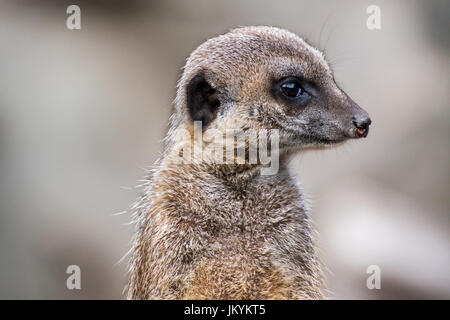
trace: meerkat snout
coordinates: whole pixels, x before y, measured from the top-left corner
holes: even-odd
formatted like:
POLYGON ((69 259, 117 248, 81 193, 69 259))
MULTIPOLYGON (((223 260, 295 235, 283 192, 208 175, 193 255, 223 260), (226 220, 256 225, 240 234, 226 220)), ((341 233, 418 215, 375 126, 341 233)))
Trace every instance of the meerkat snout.
POLYGON ((356 117, 353 121, 353 123, 355 127, 356 133, 358 136, 359 137, 367 137, 369 129, 369 127, 372 122, 370 118, 368 117, 364 117, 362 118, 356 119, 356 117))

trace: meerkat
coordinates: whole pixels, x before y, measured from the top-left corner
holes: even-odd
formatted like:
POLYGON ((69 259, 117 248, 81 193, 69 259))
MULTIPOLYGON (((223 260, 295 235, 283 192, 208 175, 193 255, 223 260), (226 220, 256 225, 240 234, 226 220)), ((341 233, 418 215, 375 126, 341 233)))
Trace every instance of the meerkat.
POLYGON ((307 149, 333 146, 350 139, 366 137, 371 121, 366 111, 359 107, 335 82, 333 73, 321 52, 293 33, 280 28, 259 26, 238 28, 204 42, 189 56, 179 81, 168 133, 164 143, 164 150, 145 186, 144 194, 137 203, 134 218, 136 225, 129 266, 127 299, 325 299, 321 266, 315 248, 310 212, 299 184, 289 170, 287 164, 292 155, 307 149), (197 141, 204 147, 211 142, 204 137, 220 135, 230 128, 239 134, 249 130, 264 131, 268 136, 277 131, 279 167, 275 174, 262 175, 261 170, 267 165, 258 160, 254 164, 248 161, 224 163, 210 153, 204 158, 187 148, 197 141), (203 136, 199 141, 192 137, 195 124, 200 122, 203 136), (180 150, 188 150, 190 161, 179 163, 180 150))

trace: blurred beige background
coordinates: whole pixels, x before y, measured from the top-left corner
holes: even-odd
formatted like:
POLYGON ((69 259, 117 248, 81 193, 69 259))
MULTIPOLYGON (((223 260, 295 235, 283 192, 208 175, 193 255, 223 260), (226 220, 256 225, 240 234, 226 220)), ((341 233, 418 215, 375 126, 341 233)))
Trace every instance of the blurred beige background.
POLYGON ((118 261, 127 252, 133 228, 128 214, 112 215, 128 209, 139 193, 135 186, 160 153, 178 77, 187 55, 204 40, 239 25, 271 25, 283 27, 300 34, 324 51, 334 69, 338 83, 372 116, 373 124, 368 139, 351 142, 338 149, 299 155, 292 165, 311 200, 314 221, 319 231, 321 254, 330 269, 327 276, 332 298, 375 298, 450 298, 450 163, 449 159, 450 115, 449 103, 450 5, 448 1, 216 1, 38 1, 0 1, 0 298, 40 299, 121 298, 126 278, 126 263, 118 261), (80 265, 82 274, 82 290, 66 290, 66 267, 71 264, 80 265), (66 8, 70 3, 81 6, 82 29, 71 31, 66 28, 66 8), (366 9, 371 3, 381 7, 381 30, 371 31, 366 28, 366 9), (366 285, 366 268, 373 263, 381 268, 381 290, 367 290, 366 285))

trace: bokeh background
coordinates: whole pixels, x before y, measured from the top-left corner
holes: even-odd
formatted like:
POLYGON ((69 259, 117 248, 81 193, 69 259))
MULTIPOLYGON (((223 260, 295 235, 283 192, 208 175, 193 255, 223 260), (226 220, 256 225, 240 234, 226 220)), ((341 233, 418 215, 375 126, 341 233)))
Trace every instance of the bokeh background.
POLYGON ((450 298, 450 161, 449 157, 450 117, 449 107, 450 1, 289 1, 224 1, 136 1, 76 1, 2 0, 0 4, 0 299, 120 299, 126 280, 126 261, 119 262, 128 250, 133 229, 128 213, 113 215, 126 211, 141 191, 135 187, 158 156, 175 95, 175 86, 186 57, 204 40, 240 25, 270 25, 283 27, 300 34, 325 52, 343 89, 371 115, 373 123, 368 139, 350 142, 341 148, 298 155, 292 165, 310 199, 320 240, 321 256, 328 266, 327 278, 331 297, 341 299, 450 298), (82 290, 66 289, 66 267, 72 264, 81 266, 82 290), (81 6, 82 30, 68 30, 66 9, 71 3, 81 6), (381 7, 381 30, 368 30, 366 9, 371 3, 381 7), (381 268, 381 290, 368 290, 366 268, 374 264, 381 268))

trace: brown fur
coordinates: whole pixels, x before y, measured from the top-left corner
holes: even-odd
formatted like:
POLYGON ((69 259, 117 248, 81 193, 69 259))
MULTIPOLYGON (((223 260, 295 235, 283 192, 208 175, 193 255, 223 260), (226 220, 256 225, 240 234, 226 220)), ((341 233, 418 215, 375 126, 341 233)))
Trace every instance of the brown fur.
POLYGON ((281 29, 266 27, 247 27, 233 30, 229 33, 207 41, 190 55, 179 83, 174 113, 162 156, 146 185, 144 194, 136 206, 136 230, 130 263, 130 274, 127 299, 323 299, 321 269, 314 246, 309 211, 300 188, 287 167, 288 158, 294 150, 337 143, 352 137, 350 117, 356 112, 365 113, 335 84, 332 73, 321 53, 293 34, 281 29), (280 130, 281 159, 278 174, 265 176, 260 174, 261 164, 220 164, 195 158, 192 164, 181 164, 176 160, 181 146, 193 143, 192 136, 186 136, 186 132, 192 132, 193 125, 187 111, 186 98, 186 86, 193 77, 201 72, 220 95, 220 108, 214 119, 204 132, 234 128, 242 131, 248 129, 276 128, 280 130), (317 85, 324 96, 311 102, 307 109, 290 108, 274 100, 269 94, 271 78, 297 72, 317 85))

